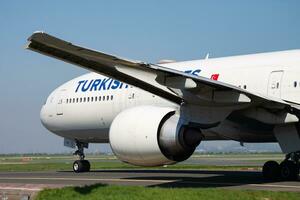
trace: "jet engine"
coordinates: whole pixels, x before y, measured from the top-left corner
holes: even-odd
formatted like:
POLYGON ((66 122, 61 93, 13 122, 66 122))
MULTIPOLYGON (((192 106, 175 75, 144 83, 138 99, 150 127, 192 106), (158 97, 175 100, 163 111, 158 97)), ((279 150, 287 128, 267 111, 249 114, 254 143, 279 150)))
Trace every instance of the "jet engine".
POLYGON ((200 130, 188 126, 182 118, 175 114, 175 109, 168 107, 146 106, 138 106, 125 110, 116 116, 111 125, 109 133, 109 138, 111 147, 115 155, 121 160, 134 165, 145 166, 158 166, 167 164, 171 164, 185 160, 191 156, 201 141, 203 137, 200 130))

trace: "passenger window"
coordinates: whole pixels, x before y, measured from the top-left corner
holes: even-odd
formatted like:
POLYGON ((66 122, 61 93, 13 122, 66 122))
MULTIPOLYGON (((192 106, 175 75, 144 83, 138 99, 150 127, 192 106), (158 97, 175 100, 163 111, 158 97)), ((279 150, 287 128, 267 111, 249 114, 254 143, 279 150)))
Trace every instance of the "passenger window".
POLYGON ((294 81, 294 87, 297 87, 297 81, 294 81))
POLYGON ((103 99, 104 102, 105 100, 105 96, 104 95, 102 99, 103 99))
POLYGON ((101 101, 101 96, 99 96, 99 101, 101 101))
POLYGON ((91 102, 93 102, 93 97, 91 97, 91 102))
POLYGON ((73 98, 73 103, 75 103, 75 98, 73 98))
POLYGON ((68 99, 66 99, 66 103, 68 103, 68 99))
POLYGON ((80 98, 80 102, 82 102, 82 98, 80 98))
POLYGON ((95 98, 95 101, 97 101, 97 95, 95 98))
POLYGON ((78 103, 79 99, 77 97, 76 99, 76 103, 78 103))
POLYGON ((278 90, 279 86, 279 82, 277 82, 276 87, 278 90))
POLYGON ((86 102, 86 97, 84 97, 83 101, 86 102))
POLYGON ((111 100, 113 100, 113 95, 111 95, 111 100))
POLYGON ((109 100, 109 96, 107 96, 107 100, 109 100))
POLYGON ((246 89, 247 87, 245 84, 243 88, 246 89))

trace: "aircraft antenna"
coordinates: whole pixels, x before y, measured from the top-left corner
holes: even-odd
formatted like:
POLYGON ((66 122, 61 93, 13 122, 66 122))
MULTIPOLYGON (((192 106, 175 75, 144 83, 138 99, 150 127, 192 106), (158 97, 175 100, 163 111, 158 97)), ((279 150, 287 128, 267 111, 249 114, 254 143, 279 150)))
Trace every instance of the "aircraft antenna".
POLYGON ((209 59, 209 53, 207 53, 205 57, 205 60, 209 59))

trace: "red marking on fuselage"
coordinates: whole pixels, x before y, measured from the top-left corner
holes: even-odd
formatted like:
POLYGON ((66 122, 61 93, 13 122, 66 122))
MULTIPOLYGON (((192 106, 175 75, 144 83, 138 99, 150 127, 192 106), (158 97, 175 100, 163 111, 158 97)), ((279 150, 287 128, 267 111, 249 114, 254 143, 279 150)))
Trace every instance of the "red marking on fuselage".
POLYGON ((219 76, 219 74, 212 74, 211 77, 212 80, 218 80, 219 76))

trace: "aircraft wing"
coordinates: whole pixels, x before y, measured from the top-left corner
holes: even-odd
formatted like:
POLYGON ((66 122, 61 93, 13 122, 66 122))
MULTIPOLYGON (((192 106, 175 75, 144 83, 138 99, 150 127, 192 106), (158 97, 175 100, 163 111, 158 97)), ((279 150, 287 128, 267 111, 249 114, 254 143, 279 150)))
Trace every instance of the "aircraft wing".
POLYGON ((178 104, 185 102, 202 105, 210 105, 219 106, 241 104, 261 104, 272 107, 292 107, 294 106, 278 98, 269 97, 228 84, 203 77, 189 74, 176 70, 153 64, 123 58, 89 49, 75 45, 52 36, 46 33, 40 32, 36 32, 28 38, 29 43, 26 48, 79 66, 92 71, 114 78, 152 93, 178 104))

